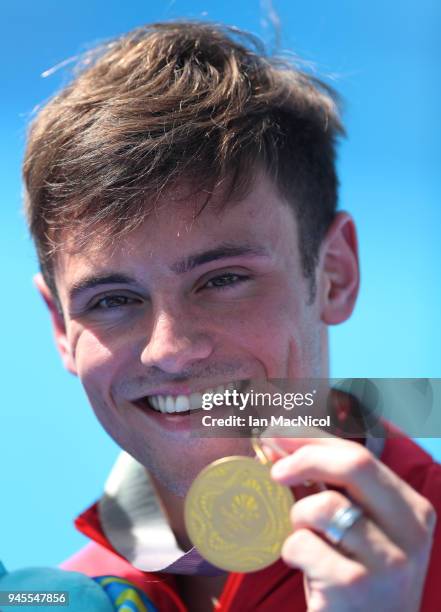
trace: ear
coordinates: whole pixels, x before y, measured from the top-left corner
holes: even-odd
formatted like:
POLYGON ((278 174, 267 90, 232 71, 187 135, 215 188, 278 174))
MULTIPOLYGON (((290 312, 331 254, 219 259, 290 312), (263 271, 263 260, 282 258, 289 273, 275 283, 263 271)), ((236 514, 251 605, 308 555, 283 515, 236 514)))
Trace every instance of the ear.
POLYGON ((344 212, 339 212, 328 231, 320 251, 320 270, 321 318, 323 322, 329 325, 339 324, 349 318, 355 305, 358 292, 360 279, 357 241, 355 225, 350 215, 344 212))
POLYGON ((63 315, 58 306, 57 302, 48 287, 41 273, 34 275, 34 282, 50 313, 53 330, 57 348, 61 357, 65 368, 72 374, 77 375, 75 364, 67 337, 65 324, 63 315))

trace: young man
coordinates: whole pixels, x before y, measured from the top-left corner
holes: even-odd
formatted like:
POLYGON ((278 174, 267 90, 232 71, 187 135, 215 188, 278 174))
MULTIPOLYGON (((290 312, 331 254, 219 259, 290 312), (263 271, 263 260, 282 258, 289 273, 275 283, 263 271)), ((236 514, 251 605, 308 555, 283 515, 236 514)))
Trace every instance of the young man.
POLYGON ((293 532, 284 543, 281 560, 265 570, 245 575, 218 573, 192 549, 183 521, 184 496, 198 472, 215 459, 231 455, 252 455, 249 440, 241 438, 195 438, 191 433, 189 409, 197 408, 203 391, 247 379, 328 377, 328 327, 349 318, 357 296, 359 276, 355 227, 349 214, 336 211, 335 143, 343 132, 332 91, 293 67, 268 59, 256 43, 232 29, 192 22, 159 24, 142 28, 87 56, 77 78, 40 111, 31 128, 24 167, 27 214, 42 268, 36 282, 51 312, 57 345, 66 368, 80 378, 101 425, 136 462, 126 456, 113 473, 105 496, 78 519, 77 526, 95 541, 64 566, 95 576, 108 573, 127 578, 146 592, 159 609, 209 610, 214 604, 221 610, 420 610, 440 610, 436 572, 441 561, 435 509, 441 507, 441 470, 425 452, 403 436, 388 439, 376 455, 369 443, 332 438, 278 439, 288 456, 276 462, 273 478, 294 488, 309 480, 326 483, 329 489, 302 497, 292 508, 293 532), (337 518, 343 508, 351 518, 345 526, 337 518))

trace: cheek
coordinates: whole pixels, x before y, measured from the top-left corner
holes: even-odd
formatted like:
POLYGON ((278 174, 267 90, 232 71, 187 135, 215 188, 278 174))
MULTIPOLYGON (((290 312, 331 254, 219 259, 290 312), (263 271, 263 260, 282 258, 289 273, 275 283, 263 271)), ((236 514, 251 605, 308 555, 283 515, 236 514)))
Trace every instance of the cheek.
POLYGON ((96 417, 102 426, 117 443, 124 447, 126 434, 123 420, 120 412, 112 399, 111 391, 113 381, 117 380, 119 365, 124 361, 121 355, 100 342, 92 333, 84 330, 78 338, 76 345, 76 360, 78 375, 80 379, 96 417), (114 356, 118 354, 118 360, 114 356))
POLYGON ((259 349, 268 379, 284 378, 288 379, 318 377, 321 373, 322 353, 321 329, 317 305, 308 305, 292 291, 291 295, 286 292, 281 301, 271 303, 271 307, 264 318, 261 331, 256 334, 256 339, 259 343, 259 349))
POLYGON ((108 346, 102 343, 97 336, 88 330, 82 330, 75 339, 75 359, 78 375, 87 393, 100 394, 106 396, 110 383, 113 379, 118 369, 119 360, 121 353, 113 350, 108 346))
POLYGON ((305 333, 310 326, 306 324, 306 315, 305 308, 291 295, 285 290, 275 292, 271 295, 261 296, 260 300, 253 303, 252 308, 248 306, 242 313, 237 311, 228 326, 229 331, 228 340, 231 346, 238 346, 254 359, 257 359, 264 368, 266 376, 274 378, 286 376, 286 366, 287 356, 291 347, 294 353, 294 360, 298 363, 301 359, 302 347, 305 343, 305 333))

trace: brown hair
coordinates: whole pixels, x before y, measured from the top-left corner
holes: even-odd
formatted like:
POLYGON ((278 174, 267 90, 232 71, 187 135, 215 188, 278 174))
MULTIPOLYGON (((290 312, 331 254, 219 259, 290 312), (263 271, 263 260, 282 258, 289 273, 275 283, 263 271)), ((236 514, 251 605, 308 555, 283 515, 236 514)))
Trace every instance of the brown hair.
POLYGON ((285 61, 268 57, 257 39, 236 29, 210 23, 185 21, 147 25, 85 55, 72 82, 42 108, 31 125, 24 162, 25 208, 30 230, 35 242, 42 272, 55 297, 54 261, 66 235, 73 235, 77 245, 98 236, 114 238, 137 227, 166 189, 184 180, 208 196, 220 182, 228 185, 227 199, 247 188, 257 165, 263 165, 283 196, 293 205, 299 225, 301 256, 305 276, 313 276, 321 241, 335 214, 338 184, 335 169, 335 143, 344 130, 338 116, 335 93, 325 84, 285 61))

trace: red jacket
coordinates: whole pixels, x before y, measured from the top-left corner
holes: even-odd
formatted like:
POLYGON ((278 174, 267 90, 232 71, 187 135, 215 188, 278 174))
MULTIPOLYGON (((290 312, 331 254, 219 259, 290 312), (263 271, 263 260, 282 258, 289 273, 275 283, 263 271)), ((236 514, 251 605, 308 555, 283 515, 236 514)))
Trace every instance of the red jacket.
MULTIPOLYGON (((147 594, 161 612, 185 611, 186 609, 176 592, 173 576, 169 574, 143 572, 133 567, 114 550, 104 534, 100 524, 96 503, 78 517, 75 522, 76 528, 94 541, 61 565, 64 569, 78 571, 90 576, 110 574, 122 577, 132 582, 147 594)), ((381 457, 381 461, 432 503, 439 517, 435 533, 430 562, 425 584, 421 612, 441 612, 441 465, 437 464, 429 455, 406 436, 387 438, 381 457)), ((225 612, 285 612, 304 612, 306 608, 303 586, 303 576, 300 571, 288 568, 281 560, 268 568, 251 574, 230 574, 220 598, 218 610, 225 612)))

